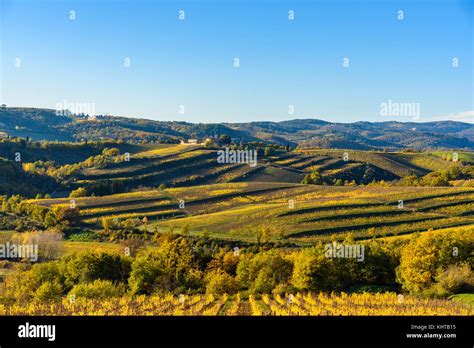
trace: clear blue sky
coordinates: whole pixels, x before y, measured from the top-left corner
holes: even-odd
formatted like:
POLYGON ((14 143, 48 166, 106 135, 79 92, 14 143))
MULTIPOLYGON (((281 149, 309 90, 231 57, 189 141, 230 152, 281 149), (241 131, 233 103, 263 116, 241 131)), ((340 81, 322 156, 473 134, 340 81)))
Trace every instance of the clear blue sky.
MULTIPOLYGON (((0 0, 1 42, 1 102, 11 106, 55 107, 59 102, 94 103, 96 112, 161 120, 184 120, 194 122, 237 122, 257 120, 282 120, 296 118, 319 118, 335 122, 382 121, 395 118, 380 116, 380 104, 387 101, 420 103, 420 122, 443 118, 473 120, 473 1, 341 1, 220 0, 164 1, 125 0, 119 1, 0 0), (295 10, 295 20, 288 21, 288 10, 295 10), (404 21, 397 20, 398 10, 404 10, 404 21), (452 68, 453 57, 459 58, 459 68, 452 68), (185 10, 185 21, 178 19, 179 10, 185 10), (349 68, 342 67, 344 56, 349 58, 349 68), (240 68, 234 68, 234 57, 240 58, 240 68), (15 68, 15 58, 21 58, 21 68, 15 68), (288 105, 294 105, 294 115, 288 115, 288 105), (71 9, 76 12, 76 20, 69 19, 71 9), (123 66, 126 57, 132 62, 129 68, 123 66), (185 105, 185 114, 179 114, 179 105, 185 105)), ((412 121, 409 116, 394 119, 412 121)))

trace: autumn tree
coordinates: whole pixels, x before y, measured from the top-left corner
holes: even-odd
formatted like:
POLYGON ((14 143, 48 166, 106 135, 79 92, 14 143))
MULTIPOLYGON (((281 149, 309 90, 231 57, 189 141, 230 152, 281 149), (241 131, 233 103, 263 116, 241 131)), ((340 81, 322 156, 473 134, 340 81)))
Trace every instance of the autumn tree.
POLYGON ((472 267, 473 260, 471 256, 474 250, 474 240, 471 233, 463 233, 460 231, 447 234, 431 233, 427 233, 413 236, 410 241, 401 251, 400 267, 396 270, 399 281, 405 289, 412 293, 420 293, 426 290, 435 284, 437 276, 443 272, 451 265, 460 265, 467 262, 472 267))

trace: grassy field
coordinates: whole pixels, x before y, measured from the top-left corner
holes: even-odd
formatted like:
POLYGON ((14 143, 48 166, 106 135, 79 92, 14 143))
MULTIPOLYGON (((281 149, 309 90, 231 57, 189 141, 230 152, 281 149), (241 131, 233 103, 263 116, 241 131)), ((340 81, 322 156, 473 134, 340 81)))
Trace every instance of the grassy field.
MULTIPOLYGON (((459 160, 468 163, 473 164, 474 162, 474 153, 470 152, 456 151, 458 155, 459 160)), ((445 157, 452 158, 453 154, 453 152, 443 151, 439 151, 437 152, 433 152, 432 155, 441 158, 445 157)))
POLYGON ((98 242, 79 242, 63 241, 64 249, 64 254, 69 254, 82 252, 85 250, 92 250, 98 252, 102 252, 119 253, 123 254, 123 247, 116 243, 98 242))

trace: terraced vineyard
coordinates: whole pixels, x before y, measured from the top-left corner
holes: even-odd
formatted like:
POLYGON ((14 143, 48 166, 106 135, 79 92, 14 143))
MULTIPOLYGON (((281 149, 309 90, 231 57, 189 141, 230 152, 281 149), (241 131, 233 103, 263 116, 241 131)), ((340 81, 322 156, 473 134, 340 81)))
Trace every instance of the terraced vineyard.
MULTIPOLYGON (((350 232, 357 239, 398 235, 459 226, 468 226, 474 224, 474 188, 463 188, 392 187, 370 186, 333 187, 297 184, 248 182, 244 183, 233 183, 142 191, 108 196, 75 198, 74 203, 79 208, 81 222, 99 230, 102 218, 149 218, 148 228, 164 232, 170 230, 188 228, 191 235, 199 236, 206 230, 213 238, 254 242, 258 231, 267 228, 269 241, 289 240, 296 243, 308 243, 329 239, 334 235, 343 240, 350 232)), ((31 200, 27 202, 50 207, 56 205, 70 205, 71 198, 31 200)))
POLYGON ((371 294, 367 293, 339 294, 301 294, 282 296, 264 294, 258 297, 251 295, 247 299, 243 299, 240 293, 233 296, 223 295, 219 296, 213 295, 147 296, 114 298, 104 300, 76 299, 65 299, 61 302, 6 306, 0 304, 0 315, 116 315, 120 316, 133 315, 214 316, 218 315, 229 316, 260 316, 264 315, 281 316, 303 316, 312 315, 316 316, 363 315, 390 315, 394 316, 413 315, 451 315, 466 316, 474 314, 473 308, 468 305, 449 300, 441 300, 425 299, 388 293, 371 294))
POLYGON ((154 149, 133 153, 129 161, 115 162, 100 168, 88 168, 82 171, 72 183, 73 187, 86 187, 105 180, 118 182, 130 189, 142 186, 158 185, 163 183, 170 187, 192 186, 216 183, 245 182, 253 181, 262 182, 270 181, 275 182, 298 183, 312 170, 318 170, 324 178, 330 182, 338 179, 366 184, 374 180, 392 181, 408 175, 425 175, 431 171, 457 165, 453 162, 448 162, 435 155, 425 154, 391 153, 344 150, 301 150, 290 152, 280 151, 275 155, 260 156, 255 167, 244 164, 221 164, 217 162, 219 148, 181 145, 169 145, 154 149))
POLYGON ((197 233, 201 229, 206 228, 220 238, 231 239, 237 235, 241 238, 249 241, 254 240, 257 231, 268 226, 271 240, 290 239, 295 242, 312 242, 322 239, 328 239, 335 233, 341 240, 349 233, 353 233, 356 239, 396 235, 449 227, 470 225, 474 223, 473 214, 474 190, 443 188, 445 189, 429 190, 422 188, 337 188, 328 189, 323 187, 309 188, 299 186, 285 190, 285 196, 276 197, 266 194, 253 197, 253 202, 229 204, 226 208, 202 215, 191 216, 175 221, 156 222, 157 227, 176 226, 188 226, 197 233), (403 201, 402 207, 399 201, 403 201))

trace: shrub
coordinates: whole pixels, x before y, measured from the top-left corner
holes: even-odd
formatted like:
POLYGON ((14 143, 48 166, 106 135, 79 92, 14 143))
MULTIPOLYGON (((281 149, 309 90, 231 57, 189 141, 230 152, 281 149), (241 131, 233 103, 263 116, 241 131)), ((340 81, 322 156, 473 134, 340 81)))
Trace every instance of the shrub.
POLYGON ((294 267, 291 282, 294 287, 299 290, 307 290, 311 291, 322 290, 328 287, 329 277, 331 273, 330 265, 327 258, 325 258, 324 254, 320 248, 310 248, 312 249, 303 250, 297 254, 294 263, 294 267))
POLYGON ((237 283, 235 279, 230 275, 224 272, 220 271, 214 271, 206 274, 206 293, 211 294, 217 295, 228 294, 233 294, 237 292, 237 283))
POLYGON ((235 276, 240 259, 240 256, 236 254, 232 251, 231 252, 223 250, 220 250, 207 265, 207 269, 211 271, 214 270, 220 270, 231 275, 235 276))
POLYGON ((453 232, 449 234, 426 233, 412 237, 411 241, 407 245, 402 248, 401 255, 400 265, 397 270, 397 277, 403 288, 412 293, 420 293, 430 288, 436 281, 436 277, 447 269, 451 265, 459 265, 465 262, 472 262, 471 255, 474 249, 474 240, 472 232, 453 232))
POLYGON ((87 190, 85 189, 86 188, 80 187, 75 190, 71 191, 71 192, 69 196, 70 198, 83 197, 87 196, 87 190))
POLYGON ((183 238, 174 239, 171 237, 160 240, 159 248, 150 252, 144 253, 136 257, 132 264, 132 268, 129 281, 130 289, 133 294, 151 294, 157 290, 165 292, 170 292, 184 287, 195 288, 200 286, 200 280, 201 276, 193 260, 193 252, 187 240, 183 238))
POLYGON ((450 265, 447 269, 436 276, 436 282, 427 292, 428 295, 440 297, 447 297, 454 294, 466 292, 472 292, 474 289, 474 275, 469 264, 463 264, 461 265, 450 265))
POLYGON ((77 298, 98 299, 105 299, 122 295, 123 291, 123 287, 115 286, 111 281, 105 280, 96 280, 91 283, 78 284, 73 287, 69 293, 77 298))
POLYGON ((58 284, 62 284, 62 278, 59 261, 54 261, 34 265, 30 268, 26 265, 20 265, 15 272, 8 274, 6 284, 8 285, 5 292, 7 297, 15 298, 20 303, 35 298, 39 300, 46 299, 53 299, 57 297, 58 291, 62 292, 62 288, 58 288, 58 284))
POLYGON ((291 276, 293 267, 292 262, 284 258, 276 251, 271 251, 258 254, 254 257, 243 259, 239 264, 237 268, 237 279, 242 287, 247 288, 253 293, 271 292, 278 284, 288 282, 291 276))
POLYGON ((59 259, 62 253, 64 248, 63 241, 63 234, 59 230, 55 229, 49 229, 45 231, 35 231, 21 234, 23 244, 38 245, 38 257, 42 260, 48 260, 59 259))
POLYGON ((316 170, 317 171, 312 171, 312 172, 306 175, 302 181, 302 184, 308 184, 319 185, 323 183, 323 180, 321 174, 316 170))
POLYGON ((46 301, 53 301, 61 299, 62 295, 62 289, 61 284, 55 281, 55 282, 48 281, 43 283, 38 287, 34 293, 34 298, 39 301, 41 302, 46 301))
POLYGON ((65 278, 65 283, 68 288, 70 288, 79 283, 85 283, 92 282, 95 280, 109 280, 115 282, 123 282, 125 283, 130 274, 131 268, 131 263, 129 259, 116 254, 110 254, 103 252, 86 253, 75 254, 64 257, 62 260, 63 273, 65 278))

